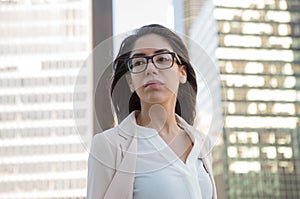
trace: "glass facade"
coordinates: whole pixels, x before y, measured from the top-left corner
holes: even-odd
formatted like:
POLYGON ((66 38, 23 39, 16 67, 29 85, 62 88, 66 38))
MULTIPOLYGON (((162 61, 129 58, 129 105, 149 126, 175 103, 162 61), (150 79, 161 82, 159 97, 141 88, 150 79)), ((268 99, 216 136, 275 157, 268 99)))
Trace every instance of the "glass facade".
POLYGON ((91 140, 91 110, 86 109, 79 109, 74 112, 73 103, 91 104, 87 95, 90 85, 88 76, 78 76, 79 71, 89 53, 91 46, 89 6, 89 1, 79 0, 51 1, 33 0, 29 1, 5 0, 0 0, 0 198, 6 199, 29 198, 84 198, 86 194, 87 160, 88 154, 82 143, 91 140), (75 83, 85 88, 85 91, 74 93, 75 83), (74 114, 84 122, 77 127, 74 123, 74 114), (76 128, 80 128, 81 136, 77 134, 76 128))
POLYGON ((200 10, 200 8, 204 5, 201 5, 205 2, 202 0, 184 0, 184 30, 186 35, 189 35, 190 33, 190 28, 192 25, 196 20, 198 14, 200 10))
POLYGON ((212 24, 201 16, 201 12, 209 13, 208 2, 214 3, 214 10, 210 15, 216 22, 218 46, 215 51, 223 85, 222 96, 225 108, 224 113, 224 126, 220 144, 214 148, 214 172, 218 190, 218 198, 225 198, 229 199, 238 198, 300 198, 300 144, 299 140, 300 136, 299 122, 300 114, 300 101, 299 80, 300 56, 299 52, 300 46, 300 1, 294 0, 264 0, 260 1, 248 0, 243 1, 227 0, 208 1, 203 0, 198 13, 194 18, 193 24, 189 26, 189 33, 194 39, 203 40, 210 36, 214 29, 209 31, 198 24, 212 24), (200 30, 206 32, 199 35, 200 30))

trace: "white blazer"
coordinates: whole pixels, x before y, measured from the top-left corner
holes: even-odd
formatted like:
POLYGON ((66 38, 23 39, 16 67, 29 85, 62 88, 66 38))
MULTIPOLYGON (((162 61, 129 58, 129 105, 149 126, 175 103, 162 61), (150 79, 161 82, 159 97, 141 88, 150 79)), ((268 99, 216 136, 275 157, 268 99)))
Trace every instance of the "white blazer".
MULTIPOLYGON (((137 145, 137 138, 135 137, 141 129, 136 123, 135 116, 135 112, 133 112, 123 120, 118 126, 95 135, 93 139, 88 162, 87 199, 132 199, 135 173, 137 145)), ((176 119, 179 125, 186 131, 193 134, 200 144, 201 148, 199 159, 201 159, 205 168, 209 175, 213 188, 213 199, 217 199, 215 183, 212 173, 211 153, 210 152, 212 148, 208 136, 205 136, 187 123, 180 116, 176 115, 176 119)))

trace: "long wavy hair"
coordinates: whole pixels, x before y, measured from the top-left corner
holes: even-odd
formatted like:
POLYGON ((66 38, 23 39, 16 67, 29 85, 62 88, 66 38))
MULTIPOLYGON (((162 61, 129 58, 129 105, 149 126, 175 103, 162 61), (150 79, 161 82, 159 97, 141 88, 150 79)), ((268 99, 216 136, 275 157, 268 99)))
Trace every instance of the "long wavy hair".
POLYGON ((155 24, 150 24, 142 27, 138 29, 131 35, 124 39, 121 45, 117 56, 113 63, 114 72, 111 83, 110 92, 112 102, 115 115, 117 119, 117 123, 120 123, 130 113, 135 110, 141 110, 140 100, 136 92, 132 93, 126 80, 125 75, 129 71, 126 65, 126 61, 129 57, 137 39, 150 34, 155 34, 163 37, 177 54, 181 61, 186 67, 187 77, 187 82, 184 84, 180 84, 177 96, 177 99, 175 108, 175 112, 191 125, 193 125, 196 113, 195 114, 195 109, 197 89, 197 84, 195 72, 190 62, 189 54, 187 48, 181 38, 176 33, 161 25, 155 24))

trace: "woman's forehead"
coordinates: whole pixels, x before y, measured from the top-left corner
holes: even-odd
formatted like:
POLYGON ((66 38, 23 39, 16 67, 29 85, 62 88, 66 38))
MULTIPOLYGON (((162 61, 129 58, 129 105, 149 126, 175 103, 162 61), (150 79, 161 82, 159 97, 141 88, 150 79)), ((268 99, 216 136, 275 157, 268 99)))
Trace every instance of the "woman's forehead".
POLYGON ((150 35, 146 35, 137 39, 132 49, 132 51, 142 51, 154 49, 169 49, 171 52, 172 48, 171 45, 169 43, 164 37, 154 34, 148 34, 150 35))

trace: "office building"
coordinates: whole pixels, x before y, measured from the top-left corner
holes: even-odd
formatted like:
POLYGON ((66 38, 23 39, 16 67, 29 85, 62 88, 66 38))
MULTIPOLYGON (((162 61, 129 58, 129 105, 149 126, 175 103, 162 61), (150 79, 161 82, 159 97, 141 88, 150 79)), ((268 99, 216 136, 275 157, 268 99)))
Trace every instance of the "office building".
POLYGON ((89 77, 79 74, 91 48, 90 2, 83 0, 64 0, 60 1, 32 0, 0 0, 0 195, 0 199, 35 198, 84 198, 86 194, 87 161, 88 153, 85 146, 91 139, 91 110, 86 106, 82 109, 74 108, 74 104, 90 104, 91 99, 88 94, 91 83, 89 77), (86 88, 81 92, 74 92, 75 86, 86 88), (77 121, 81 121, 79 125, 75 125, 77 121))
POLYGON ((300 110, 299 74, 300 62, 300 1, 294 0, 265 0, 259 1, 247 0, 243 1, 229 0, 203 0, 200 7, 194 9, 199 11, 196 16, 189 16, 194 19, 188 29, 187 34, 205 48, 210 48, 211 39, 215 34, 218 41, 217 48, 212 48, 215 53, 222 81, 222 95, 224 110, 224 129, 219 144, 214 147, 214 172, 218 190, 218 198, 234 199, 239 198, 300 198, 300 130, 299 126, 300 110), (216 23, 215 27, 210 24, 216 23))

